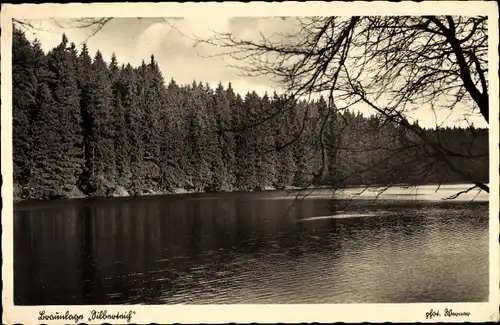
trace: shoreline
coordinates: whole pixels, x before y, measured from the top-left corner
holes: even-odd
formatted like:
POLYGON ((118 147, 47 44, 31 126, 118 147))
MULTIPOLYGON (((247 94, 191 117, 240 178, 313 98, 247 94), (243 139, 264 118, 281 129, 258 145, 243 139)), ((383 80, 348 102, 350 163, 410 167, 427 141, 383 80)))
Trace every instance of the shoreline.
POLYGON ((417 185, 401 183, 402 184, 385 185, 381 184, 361 185, 346 185, 335 188, 331 186, 315 186, 305 187, 289 186, 282 188, 267 187, 262 189, 248 191, 242 190, 227 190, 214 192, 189 190, 184 188, 175 188, 171 191, 160 192, 150 190, 145 193, 141 194, 130 195, 128 191, 124 189, 115 192, 111 195, 107 196, 76 195, 64 198, 42 199, 13 199, 14 204, 34 202, 42 202, 65 201, 76 200, 93 199, 134 198, 154 196, 174 196, 192 194, 213 194, 236 193, 248 193, 275 192, 297 192, 309 190, 317 191, 320 190, 338 190, 340 191, 354 189, 365 189, 365 190, 381 188, 397 188, 401 189, 410 188, 416 188, 426 186, 436 187, 444 189, 444 188, 452 186, 459 186, 466 188, 473 185, 471 184, 465 183, 449 182, 451 183, 431 184, 417 184, 417 185))

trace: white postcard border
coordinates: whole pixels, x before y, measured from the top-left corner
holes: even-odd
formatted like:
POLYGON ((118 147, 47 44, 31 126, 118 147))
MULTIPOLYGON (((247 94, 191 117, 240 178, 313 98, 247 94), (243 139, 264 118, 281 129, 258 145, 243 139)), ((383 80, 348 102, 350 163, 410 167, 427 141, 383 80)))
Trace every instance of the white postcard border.
POLYGON ((2 246, 3 264, 2 269, 3 291, 2 295, 3 323, 9 324, 16 323, 28 324, 37 323, 63 323, 59 321, 39 320, 40 311, 44 310, 46 314, 75 314, 84 317, 78 322, 92 324, 111 323, 225 323, 329 322, 466 322, 499 320, 499 203, 499 122, 498 43, 498 11, 496 2, 470 1, 437 1, 394 3, 378 1, 358 3, 339 2, 331 3, 322 2, 250 3, 172 3, 40 4, 3 5, 1 15, 2 36, 1 41, 1 99, 2 175, 3 179, 2 194, 2 246), (12 118, 11 113, 12 91, 11 54, 12 18, 36 18, 111 17, 158 17, 160 12, 164 17, 208 16, 214 18, 236 16, 275 16, 346 15, 422 15, 426 14, 471 15, 489 15, 489 64, 490 78, 490 199, 489 203, 490 209, 490 291, 489 302, 483 303, 354 304, 282 305, 205 305, 201 306, 183 305, 150 306, 136 305, 74 306, 13 306, 13 260, 12 139, 12 118), (130 312, 135 312, 130 319, 103 320, 90 318, 93 310, 126 315, 130 312), (426 318, 426 312, 440 310, 442 314, 446 308, 458 312, 471 312, 471 317, 452 317, 426 318))

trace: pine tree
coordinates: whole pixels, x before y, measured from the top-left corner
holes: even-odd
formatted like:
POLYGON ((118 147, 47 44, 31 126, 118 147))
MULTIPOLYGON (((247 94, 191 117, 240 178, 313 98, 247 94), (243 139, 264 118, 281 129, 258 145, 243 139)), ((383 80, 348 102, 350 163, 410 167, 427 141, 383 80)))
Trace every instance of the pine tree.
POLYGON ((208 84, 203 87, 204 95, 204 99, 206 110, 206 152, 207 162, 209 166, 211 178, 208 182, 207 186, 205 190, 212 192, 217 192, 224 188, 228 188, 227 179, 228 181, 227 172, 223 161, 222 152, 222 147, 220 135, 221 130, 220 125, 220 114, 218 104, 216 100, 216 95, 212 90, 208 84))
POLYGON ((93 126, 91 101, 92 97, 92 83, 93 77, 92 64, 92 60, 89 54, 87 45, 83 44, 81 52, 78 59, 77 71, 78 71, 77 77, 78 85, 80 92, 80 106, 83 136, 84 158, 84 166, 81 174, 79 178, 79 183, 84 192, 89 192, 88 186, 93 166, 92 140, 93 136, 93 126))
MULTIPOLYGON (((54 105, 57 112, 58 129, 59 135, 52 144, 52 149, 49 155, 49 161, 54 161, 54 167, 51 171, 58 174, 50 176, 56 181, 54 185, 55 189, 51 195, 66 197, 77 190, 78 179, 82 170, 83 158, 83 142, 81 126, 80 101, 80 95, 77 82, 75 62, 77 61, 76 52, 73 47, 68 47, 68 39, 64 34, 61 43, 48 54, 48 69, 51 74, 49 85, 54 101, 54 105)), ((52 124, 52 122, 46 121, 47 123, 52 124)))
POLYGON ((284 188, 292 185, 296 170, 295 162, 291 143, 294 138, 294 132, 296 128, 293 111, 295 109, 292 101, 274 94, 272 101, 272 105, 281 112, 273 121, 274 122, 275 138, 275 147, 277 148, 276 157, 276 169, 275 188, 284 188))
POLYGON ((251 126, 256 120, 260 102, 259 96, 254 92, 249 92, 246 95, 241 107, 235 107, 236 111, 235 114, 239 115, 239 127, 240 131, 238 132, 236 146, 236 159, 238 172, 237 175, 237 185, 239 189, 247 191, 254 190, 260 188, 257 177, 257 130, 251 126))
POLYGON ((13 165, 15 186, 18 187, 18 191, 25 192, 27 184, 31 175, 31 170, 33 162, 33 136, 31 132, 33 117, 36 112, 37 80, 37 75, 36 56, 35 49, 20 30, 14 28, 13 35, 12 66, 12 85, 13 105, 12 109, 13 139, 13 152, 14 158, 13 165))
POLYGON ((146 131, 144 127, 144 123, 147 122, 146 109, 147 104, 146 97, 146 92, 150 85, 150 79, 148 66, 143 59, 139 68, 134 69, 136 92, 136 99, 135 104, 130 113, 131 127, 129 131, 131 136, 131 145, 134 149, 134 152, 131 158, 131 164, 132 180, 131 189, 133 194, 142 195, 147 189, 147 176, 149 171, 146 168, 145 157, 149 157, 146 147, 148 145, 146 131))
POLYGON ((110 81, 113 86, 113 90, 115 90, 115 85, 119 77, 120 72, 120 68, 118 66, 118 62, 115 53, 113 53, 111 57, 111 61, 109 64, 108 70, 109 72, 109 77, 110 81))
POLYGON ((119 185, 123 186, 127 189, 134 191, 136 190, 136 184, 133 180, 135 175, 137 175, 141 167, 142 159, 141 121, 141 115, 138 111, 137 84, 136 75, 131 65, 127 64, 121 72, 117 81, 118 97, 116 104, 116 111, 119 112, 116 122, 115 144, 116 152, 117 167, 119 175, 119 185))
POLYGON ((212 186, 214 191, 227 190, 231 190, 235 182, 235 178, 233 169, 235 157, 234 139, 231 122, 231 105, 235 98, 230 84, 226 92, 221 82, 215 91, 212 106, 214 123, 213 138, 215 142, 213 149, 212 174, 213 172, 212 186))
POLYGON ((111 118, 113 125, 113 137, 114 153, 116 169, 116 185, 126 189, 130 184, 130 155, 129 153, 130 147, 128 135, 128 128, 126 114, 126 109, 123 102, 125 95, 126 87, 121 79, 125 67, 119 68, 117 59, 115 54, 113 53, 111 57, 111 61, 109 65, 109 78, 111 83, 112 95, 112 111, 111 118))
POLYGON ((183 161, 185 153, 185 148, 184 137, 186 133, 182 105, 184 93, 180 87, 172 79, 165 92, 165 108, 162 112, 162 128, 160 132, 162 136, 160 147, 161 190, 167 191, 171 191, 178 187, 182 187, 185 179, 185 173, 183 161))
POLYGON ((30 194, 27 198, 40 199, 46 199, 65 196, 61 189, 65 180, 61 176, 67 176, 61 172, 67 172, 60 163, 61 154, 61 115, 58 107, 47 84, 41 84, 38 96, 38 118, 32 126, 34 143, 33 141, 33 171, 30 176, 29 182, 30 194))
POLYGON ((13 154, 15 195, 21 198, 41 198, 47 189, 37 185, 33 180, 41 177, 42 170, 36 168, 36 158, 38 150, 37 142, 39 135, 43 138, 44 134, 37 134, 35 126, 41 118, 40 112, 44 96, 44 90, 47 86, 48 79, 47 62, 39 41, 35 40, 30 44, 21 31, 14 29, 13 35, 12 72, 13 82, 12 86, 13 94, 13 154))
POLYGON ((156 191, 161 187, 161 172, 160 168, 161 164, 160 154, 162 137, 161 136, 162 126, 165 122, 162 112, 166 107, 165 88, 163 77, 157 63, 152 54, 150 63, 146 67, 145 75, 142 77, 146 79, 142 101, 144 113, 143 127, 144 127, 143 135, 144 149, 144 168, 148 172, 144 174, 144 188, 156 191))
POLYGON ((292 146, 296 169, 293 182, 293 186, 302 187, 311 185, 314 179, 314 152, 313 148, 314 138, 313 132, 314 122, 311 110, 315 109, 312 103, 309 108, 306 102, 300 102, 298 105, 298 115, 297 120, 299 137, 292 146))
POLYGON ((268 188, 274 186, 276 174, 276 158, 274 133, 272 121, 267 117, 272 116, 273 111, 270 100, 267 94, 266 94, 261 98, 257 113, 264 122, 253 129, 256 134, 256 175, 258 186, 261 188, 268 188))
POLYGON ((207 137, 209 134, 209 125, 207 119, 207 98, 203 88, 194 81, 191 87, 189 96, 186 98, 185 107, 188 113, 187 146, 187 165, 188 169, 186 173, 187 178, 187 187, 198 191, 202 191, 210 187, 212 177, 211 168, 211 158, 210 153, 207 149, 207 137))
POLYGON ((89 194, 99 196, 107 196, 112 191, 117 180, 117 174, 114 143, 114 127, 112 111, 113 95, 107 66, 103 59, 102 55, 98 50, 92 63, 92 72, 89 87, 89 99, 87 111, 88 117, 88 127, 90 131, 87 147, 88 155, 86 158, 89 177, 86 189, 89 194))

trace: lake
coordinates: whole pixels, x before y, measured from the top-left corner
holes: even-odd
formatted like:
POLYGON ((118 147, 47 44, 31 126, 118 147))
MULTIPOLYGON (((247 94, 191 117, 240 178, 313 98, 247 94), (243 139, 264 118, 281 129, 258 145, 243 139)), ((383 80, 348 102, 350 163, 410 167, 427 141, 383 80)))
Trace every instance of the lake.
MULTIPOLYGON (((297 201, 294 193, 279 191, 252 193, 191 194, 101 199, 62 200, 46 202, 21 202, 14 205, 14 285, 15 305, 137 304, 207 304, 352 303, 471 302, 488 301, 489 277, 488 204, 486 195, 479 196, 479 203, 465 200, 442 201, 431 187, 421 187, 418 191, 401 189, 386 193, 375 200, 368 194, 349 201, 345 193, 332 196, 329 190, 317 191, 297 201)), ((442 189, 441 196, 456 192, 458 186, 442 189)))

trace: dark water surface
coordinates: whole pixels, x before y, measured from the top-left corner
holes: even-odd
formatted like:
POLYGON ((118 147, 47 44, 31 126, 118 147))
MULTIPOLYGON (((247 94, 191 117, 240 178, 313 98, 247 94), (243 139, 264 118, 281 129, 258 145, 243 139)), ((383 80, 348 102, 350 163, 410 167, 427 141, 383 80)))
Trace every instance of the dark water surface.
POLYGON ((93 200, 74 200, 37 203, 27 202, 16 204, 14 217, 15 305, 119 304, 302 303, 399 303, 422 302, 476 302, 488 300, 488 203, 414 201, 410 200, 346 201, 326 199, 308 199, 298 202, 283 198, 283 192, 249 194, 181 195, 93 200))

